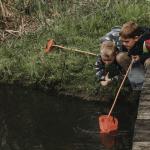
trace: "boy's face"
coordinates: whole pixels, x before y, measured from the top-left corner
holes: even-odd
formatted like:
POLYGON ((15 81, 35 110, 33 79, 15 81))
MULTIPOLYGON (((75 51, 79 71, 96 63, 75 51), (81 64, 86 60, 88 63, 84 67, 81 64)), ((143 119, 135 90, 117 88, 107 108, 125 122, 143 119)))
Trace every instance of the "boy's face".
POLYGON ((129 50, 132 48, 139 39, 139 37, 137 36, 133 38, 126 38, 120 37, 123 45, 129 50))
POLYGON ((115 56, 114 55, 108 56, 101 55, 102 60, 104 64, 109 65, 113 63, 115 59, 115 56))

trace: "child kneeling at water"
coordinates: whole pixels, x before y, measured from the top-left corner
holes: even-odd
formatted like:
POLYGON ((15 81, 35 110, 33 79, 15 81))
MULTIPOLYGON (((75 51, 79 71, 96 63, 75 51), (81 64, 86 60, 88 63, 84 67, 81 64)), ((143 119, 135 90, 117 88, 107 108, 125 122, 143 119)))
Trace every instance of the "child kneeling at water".
POLYGON ((102 86, 106 86, 112 82, 112 81, 116 79, 117 81, 118 79, 118 75, 122 74, 122 69, 120 65, 118 64, 117 64, 116 60, 116 56, 118 52, 118 49, 116 47, 114 42, 110 41, 104 41, 100 46, 100 54, 97 59, 96 64, 95 62, 96 76, 97 76, 99 81, 102 86))

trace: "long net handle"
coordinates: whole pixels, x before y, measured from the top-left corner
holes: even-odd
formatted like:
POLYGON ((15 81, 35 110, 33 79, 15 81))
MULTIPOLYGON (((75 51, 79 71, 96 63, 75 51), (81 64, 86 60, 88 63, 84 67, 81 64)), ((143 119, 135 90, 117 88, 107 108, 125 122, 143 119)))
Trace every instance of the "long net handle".
POLYGON ((125 75, 123 80, 121 84, 115 97, 115 99, 109 112, 108 117, 109 117, 112 112, 113 109, 116 103, 116 101, 118 97, 122 87, 124 83, 131 68, 133 64, 134 60, 133 58, 132 60, 125 75))
POLYGON ((89 52, 83 51, 76 49, 69 48, 58 45, 54 45, 52 46, 56 47, 70 51, 73 51, 78 52, 84 54, 95 56, 97 56, 97 54, 89 52))

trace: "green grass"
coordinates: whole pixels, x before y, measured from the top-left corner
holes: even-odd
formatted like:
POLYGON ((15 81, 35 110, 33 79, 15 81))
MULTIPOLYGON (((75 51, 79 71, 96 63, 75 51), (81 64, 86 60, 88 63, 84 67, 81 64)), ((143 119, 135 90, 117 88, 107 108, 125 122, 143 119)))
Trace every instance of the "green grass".
POLYGON ((72 52, 63 51, 55 48, 53 52, 48 54, 44 54, 44 48, 48 39, 54 39, 58 45, 63 45, 67 47, 77 48, 85 51, 89 51, 98 54, 99 52, 99 38, 106 33, 109 32, 112 27, 116 25, 121 25, 125 22, 131 20, 137 21, 139 24, 149 26, 150 24, 150 1, 142 1, 136 2, 130 1, 127 3, 123 1, 116 3, 110 3, 109 7, 106 8, 107 1, 105 0, 92 2, 80 1, 76 0, 72 1, 67 0, 62 2, 57 0, 53 0, 52 2, 47 4, 42 1, 35 0, 26 5, 17 0, 11 5, 22 15, 29 15, 38 19, 41 23, 37 32, 26 34, 17 39, 13 37, 7 41, 1 43, 0 52, 0 82, 12 83, 19 82, 26 85, 37 85, 46 88, 54 88, 59 91, 66 91, 74 93, 84 93, 88 95, 93 95, 98 84, 95 75, 94 65, 96 58, 82 55, 72 52))

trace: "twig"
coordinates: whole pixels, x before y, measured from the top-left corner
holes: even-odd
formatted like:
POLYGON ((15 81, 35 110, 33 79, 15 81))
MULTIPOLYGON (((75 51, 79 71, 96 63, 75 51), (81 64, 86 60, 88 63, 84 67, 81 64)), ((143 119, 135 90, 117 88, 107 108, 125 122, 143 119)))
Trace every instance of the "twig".
POLYGON ((0 1, 0 6, 2 11, 2 15, 5 19, 5 11, 1 0, 0 1))
POLYGON ((24 31, 24 21, 22 17, 21 21, 21 25, 19 25, 19 35, 21 36, 24 31))
POLYGON ((19 37, 15 34, 13 33, 19 33, 19 31, 9 30, 4 30, 7 32, 17 37, 19 37))
POLYGON ((111 0, 108 0, 107 4, 106 4, 105 8, 108 8, 110 6, 111 0))
POLYGON ((4 31, 10 32, 19 33, 19 31, 10 30, 6 30, 4 31))

